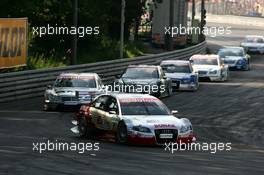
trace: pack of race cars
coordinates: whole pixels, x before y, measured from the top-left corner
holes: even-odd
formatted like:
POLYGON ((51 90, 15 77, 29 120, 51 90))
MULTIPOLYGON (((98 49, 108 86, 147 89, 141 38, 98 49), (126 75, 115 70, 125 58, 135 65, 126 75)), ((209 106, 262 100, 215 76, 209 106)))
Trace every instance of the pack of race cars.
POLYGON ((59 75, 52 86, 48 86, 44 94, 44 111, 55 110, 59 107, 81 106, 72 123, 75 125, 71 130, 81 137, 93 137, 100 133, 107 133, 112 135, 118 143, 130 143, 154 145, 160 145, 170 142, 175 142, 190 143, 196 141, 191 122, 186 118, 180 118, 176 117, 177 111, 170 111, 158 97, 170 96, 176 91, 182 90, 189 91, 197 91, 199 87, 199 80, 220 81, 227 81, 229 77, 229 70, 250 70, 250 57, 246 52, 257 52, 264 53, 264 39, 258 36, 247 36, 245 41, 240 45, 243 47, 224 47, 220 49, 217 55, 193 55, 188 61, 176 60, 168 60, 162 61, 160 65, 129 65, 123 74, 116 79, 110 89, 108 85, 104 85, 100 77, 95 73, 63 73, 59 75))

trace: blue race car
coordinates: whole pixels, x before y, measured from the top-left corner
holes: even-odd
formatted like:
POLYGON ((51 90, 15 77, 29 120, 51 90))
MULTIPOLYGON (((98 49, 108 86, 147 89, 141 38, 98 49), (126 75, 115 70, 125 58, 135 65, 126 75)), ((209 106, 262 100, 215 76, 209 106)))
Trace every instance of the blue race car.
POLYGON ((199 84, 199 82, 198 73, 197 73, 193 70, 192 66, 189 61, 175 60, 166 60, 168 61, 163 61, 161 62, 161 66, 163 70, 165 73, 166 77, 170 78, 172 82, 172 87, 173 91, 182 90, 187 90, 194 91, 198 90, 199 84))
POLYGON ((244 48, 240 47, 225 47, 221 49, 218 52, 219 57, 225 62, 223 63, 229 66, 229 69, 244 70, 250 70, 250 56, 245 52, 244 48))

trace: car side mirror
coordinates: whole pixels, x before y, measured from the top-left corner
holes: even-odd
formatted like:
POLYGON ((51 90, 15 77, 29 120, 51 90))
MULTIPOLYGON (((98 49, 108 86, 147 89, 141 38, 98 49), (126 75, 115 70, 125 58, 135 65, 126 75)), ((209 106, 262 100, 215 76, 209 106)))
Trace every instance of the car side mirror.
POLYGON ((172 110, 171 113, 173 115, 175 115, 179 113, 177 110, 172 110))
POLYGON ((47 89, 50 89, 48 90, 52 89, 52 85, 47 85, 47 89))
POLYGON ((246 54, 246 58, 250 58, 250 55, 248 54, 246 54))

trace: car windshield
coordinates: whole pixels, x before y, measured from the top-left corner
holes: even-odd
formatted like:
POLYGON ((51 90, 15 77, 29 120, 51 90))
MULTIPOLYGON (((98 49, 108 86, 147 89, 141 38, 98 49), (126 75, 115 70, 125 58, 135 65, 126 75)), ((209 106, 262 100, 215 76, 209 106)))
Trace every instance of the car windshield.
POLYGON ((96 82, 94 77, 59 77, 55 82, 54 86, 57 87, 81 87, 92 88, 96 88, 96 82))
POLYGON ((154 67, 135 67, 131 68, 128 68, 124 74, 123 74, 122 78, 126 78, 139 79, 144 79, 155 78, 159 78, 158 69, 154 67))
POLYGON ((218 65, 218 63, 217 59, 213 58, 207 59, 203 58, 199 59, 200 58, 194 58, 196 59, 192 59, 193 64, 196 65, 218 65))
POLYGON ((246 38, 245 41, 247 43, 264 43, 264 40, 261 38, 255 38, 251 37, 253 38, 246 38))
POLYGON ((230 56, 240 56, 240 57, 244 56, 244 54, 243 50, 239 49, 235 49, 237 50, 233 49, 232 50, 230 49, 223 49, 225 50, 220 50, 218 54, 221 58, 224 58, 230 56))
POLYGON ((154 100, 146 101, 145 100, 141 101, 140 100, 138 101, 134 99, 132 100, 124 101, 120 101, 122 115, 170 115, 170 113, 168 109, 162 102, 158 100, 154 100))
POLYGON ((179 65, 171 64, 165 64, 167 65, 162 65, 162 68, 165 73, 191 73, 191 70, 189 65, 188 64, 184 65, 186 64, 179 65))

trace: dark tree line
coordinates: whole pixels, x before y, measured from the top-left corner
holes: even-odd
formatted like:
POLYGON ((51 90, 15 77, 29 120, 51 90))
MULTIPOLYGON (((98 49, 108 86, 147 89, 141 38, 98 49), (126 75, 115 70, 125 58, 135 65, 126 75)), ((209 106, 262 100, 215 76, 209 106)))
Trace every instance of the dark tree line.
MULTIPOLYGON (((72 0, 35 0, 31 1, 27 0, 1 0, 0 5, 1 8, 0 13, 0 18, 6 18, 11 17, 15 18, 20 17, 27 17, 29 21, 30 31, 29 33, 30 39, 29 51, 31 55, 38 54, 43 54, 60 58, 69 56, 71 45, 71 35, 58 35, 39 37, 32 36, 32 27, 41 26, 46 26, 47 24, 61 26, 72 26, 73 3, 72 0)), ((89 48, 97 47, 101 47, 102 43, 102 40, 119 40, 120 30, 121 0, 79 0, 78 23, 79 26, 100 26, 100 35, 96 36, 87 36, 79 39, 78 46, 81 50, 89 50, 89 48)), ((145 0, 126 0, 126 15, 125 32, 126 40, 129 36, 129 29, 139 20, 142 13, 145 2, 145 0)))

